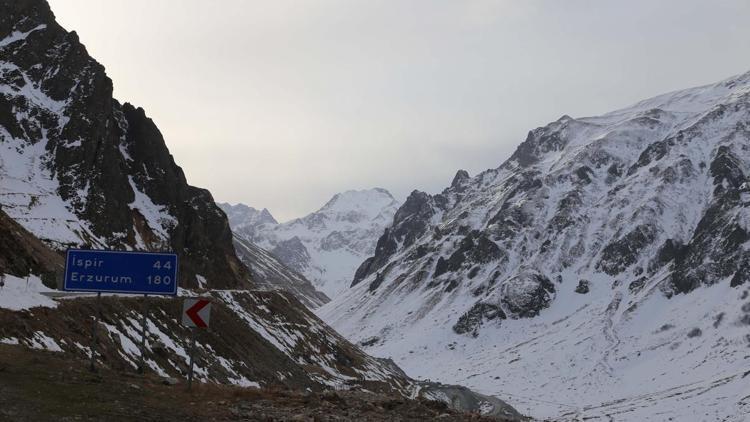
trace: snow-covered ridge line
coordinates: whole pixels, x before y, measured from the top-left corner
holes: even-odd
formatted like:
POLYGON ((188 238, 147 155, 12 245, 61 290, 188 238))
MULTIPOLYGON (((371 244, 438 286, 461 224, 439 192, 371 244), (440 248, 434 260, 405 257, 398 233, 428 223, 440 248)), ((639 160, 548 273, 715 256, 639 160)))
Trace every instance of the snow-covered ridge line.
POLYGON ((567 116, 532 131, 506 163, 472 177, 459 171, 452 185, 436 196, 415 191, 396 214, 390 229, 381 236, 377 252, 360 267, 355 286, 316 312, 322 319, 376 356, 391 357, 410 374, 463 385, 503 398, 534 416, 552 418, 599 417, 611 411, 617 420, 633 421, 690 420, 696 414, 704 420, 742 421, 750 406, 750 400, 737 376, 750 358, 746 330, 750 323, 750 90, 750 72, 713 84, 667 94, 600 116, 575 119, 567 116), (649 400, 649 393, 665 400, 649 400), (677 402, 682 394, 691 400, 677 402))

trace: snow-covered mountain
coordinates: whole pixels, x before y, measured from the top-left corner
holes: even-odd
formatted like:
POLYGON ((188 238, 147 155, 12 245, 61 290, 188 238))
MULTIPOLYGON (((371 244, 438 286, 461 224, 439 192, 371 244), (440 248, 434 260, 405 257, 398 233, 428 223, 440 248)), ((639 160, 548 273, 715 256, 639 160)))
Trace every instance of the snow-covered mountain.
POLYGON ((258 210, 243 204, 232 205, 227 203, 216 203, 225 212, 234 233, 233 241, 238 258, 250 269, 252 277, 257 287, 272 290, 283 290, 291 293, 305 305, 310 308, 316 308, 329 301, 328 297, 323 293, 317 290, 305 276, 290 268, 269 252, 253 243, 250 239, 255 238, 257 229, 265 225, 274 226, 279 224, 267 209, 258 210))
POLYGON ((245 239, 253 239, 256 235, 256 228, 263 225, 278 225, 277 221, 266 208, 259 210, 241 203, 236 205, 232 205, 228 203, 216 203, 226 214, 231 228, 233 232, 245 239))
POLYGON ((253 280, 258 288, 269 290, 282 290, 290 293, 306 306, 311 309, 317 308, 330 300, 325 294, 315 289, 311 282, 302 275, 290 269, 269 252, 236 234, 234 238, 235 251, 242 262, 250 269, 253 280))
POLYGON ((520 410, 535 416, 575 420, 579 417, 637 421, 696 420, 746 421, 750 411, 750 334, 750 72, 712 85, 665 94, 601 116, 575 119, 567 116, 533 131, 505 164, 472 177, 462 170, 442 193, 433 196, 415 190, 396 213, 392 225, 379 239, 376 252, 358 268, 354 287, 317 311, 324 320, 377 356, 390 356, 411 374, 460 384, 507 399, 520 410))
POLYGON ((88 55, 75 32, 68 32, 58 24, 46 2, 37 1, 3 1, 0 19, 0 207, 14 220, 55 250, 63 250, 71 246, 139 250, 172 250, 180 255, 180 282, 183 287, 194 286, 204 279, 211 287, 240 287, 250 285, 249 274, 234 253, 230 228, 224 214, 217 208, 209 191, 189 185, 182 170, 174 161, 158 129, 141 108, 119 102, 112 97, 112 83, 101 64, 88 55))
POLYGON ((349 286, 356 269, 364 259, 374 253, 377 239, 391 222, 399 204, 387 190, 379 188, 365 190, 352 190, 337 194, 319 210, 304 217, 280 224, 276 222, 267 210, 258 211, 244 205, 218 204, 228 216, 235 235, 268 250, 283 263, 313 282, 315 286, 329 297, 334 297, 349 286))

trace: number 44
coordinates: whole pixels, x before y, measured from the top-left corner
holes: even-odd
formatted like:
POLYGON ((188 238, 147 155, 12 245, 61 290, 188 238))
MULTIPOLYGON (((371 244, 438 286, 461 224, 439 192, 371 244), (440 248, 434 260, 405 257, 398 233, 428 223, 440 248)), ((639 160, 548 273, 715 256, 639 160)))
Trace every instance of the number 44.
POLYGON ((162 264, 160 261, 157 261, 153 264, 153 268, 156 269, 171 269, 172 265, 171 266, 171 261, 165 261, 162 266, 162 264))

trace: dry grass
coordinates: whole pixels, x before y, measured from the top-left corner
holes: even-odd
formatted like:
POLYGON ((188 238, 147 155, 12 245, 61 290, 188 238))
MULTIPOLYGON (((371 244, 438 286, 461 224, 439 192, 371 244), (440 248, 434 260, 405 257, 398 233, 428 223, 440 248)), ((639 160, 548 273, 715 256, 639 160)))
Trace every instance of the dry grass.
POLYGON ((0 421, 109 421, 228 421, 232 420, 273 421, 299 420, 306 421, 411 421, 432 420, 439 417, 443 420, 492 420, 473 415, 461 414, 451 411, 442 403, 420 400, 408 400, 401 397, 370 393, 333 391, 315 392, 296 391, 280 388, 260 389, 235 387, 226 385, 194 383, 192 391, 187 391, 185 381, 175 385, 165 385, 162 379, 154 374, 138 375, 128 372, 102 368, 96 373, 89 372, 84 361, 66 354, 30 350, 22 346, 0 345, 0 421))

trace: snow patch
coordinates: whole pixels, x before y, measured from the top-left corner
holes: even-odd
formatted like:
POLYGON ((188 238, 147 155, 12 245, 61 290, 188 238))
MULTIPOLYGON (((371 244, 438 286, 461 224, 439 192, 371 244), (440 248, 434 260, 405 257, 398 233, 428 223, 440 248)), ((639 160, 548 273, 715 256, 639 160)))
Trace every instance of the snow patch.
POLYGON ((28 31, 24 32, 18 31, 14 31, 8 36, 0 41, 0 49, 1 49, 8 45, 18 41, 25 40, 28 36, 30 34, 36 31, 45 29, 47 24, 41 24, 36 27, 28 31))
POLYGON ((5 274, 5 286, 0 291, 0 308, 3 308, 15 311, 29 309, 35 307, 46 307, 53 308, 57 306, 57 302, 42 293, 50 293, 56 291, 43 285, 41 279, 33 275, 26 278, 21 278, 5 274))
MULTIPOLYGON (((156 205, 149 196, 144 193, 139 189, 134 181, 132 176, 127 176, 135 197, 133 202, 128 205, 132 210, 138 210, 145 220, 151 230, 162 240, 166 243, 170 238, 169 232, 177 223, 177 219, 170 215, 166 206, 156 205)), ((145 249, 146 245, 139 236, 139 246, 145 249)), ((135 230, 136 234, 139 231, 135 230)))
POLYGON ((50 351, 55 352, 61 352, 63 351, 60 347, 55 340, 48 336, 44 333, 38 330, 28 341, 31 348, 50 351))

